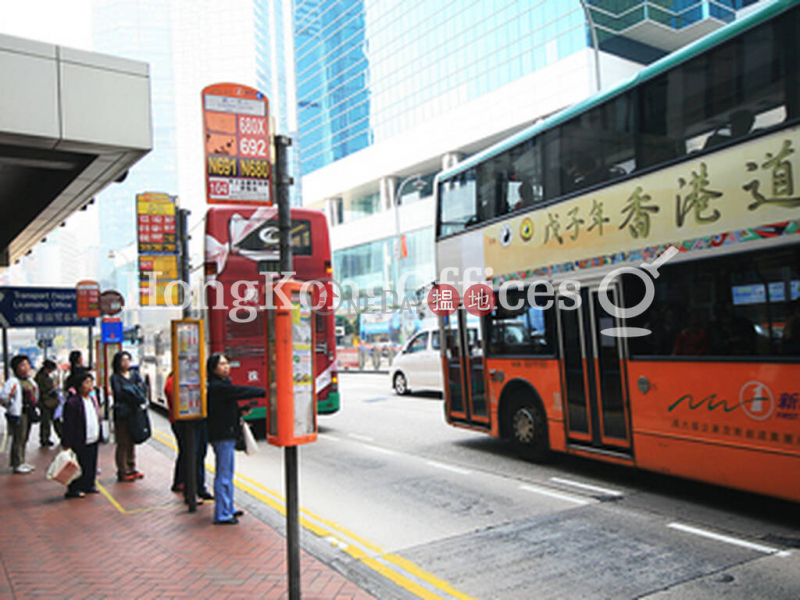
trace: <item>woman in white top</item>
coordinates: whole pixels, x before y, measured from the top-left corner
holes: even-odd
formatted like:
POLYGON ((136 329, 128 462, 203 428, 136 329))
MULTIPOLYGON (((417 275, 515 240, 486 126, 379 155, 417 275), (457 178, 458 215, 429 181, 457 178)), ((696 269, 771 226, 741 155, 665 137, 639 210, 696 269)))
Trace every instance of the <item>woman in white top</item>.
POLYGON ((70 498, 79 498, 84 497, 86 493, 99 493, 95 483, 97 465, 98 443, 100 439, 101 423, 100 408, 93 393, 94 385, 94 379, 91 373, 85 371, 75 376, 73 383, 77 392, 66 401, 63 412, 63 429, 62 446, 66 449, 72 449, 76 454, 83 474, 69 485, 65 497, 70 498))
POLYGON ((34 470, 33 466, 26 463, 25 458, 26 447, 31 427, 31 413, 38 400, 38 389, 34 380, 30 377, 31 367, 29 358, 25 355, 17 355, 11 359, 11 365, 14 375, 8 379, 0 392, 0 402, 6 409, 6 419, 12 440, 10 458, 10 465, 14 473, 27 474, 34 470))

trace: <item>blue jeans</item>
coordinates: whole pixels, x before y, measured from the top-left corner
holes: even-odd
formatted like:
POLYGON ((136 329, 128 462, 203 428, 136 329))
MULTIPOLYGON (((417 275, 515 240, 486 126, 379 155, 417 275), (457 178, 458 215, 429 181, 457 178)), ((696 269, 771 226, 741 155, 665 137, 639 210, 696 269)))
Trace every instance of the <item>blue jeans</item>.
POLYGON ((215 497, 214 510, 214 522, 229 520, 233 518, 235 510, 233 500, 234 484, 233 486, 234 466, 235 440, 212 441, 215 457, 215 464, 216 470, 214 482, 214 493, 215 497))

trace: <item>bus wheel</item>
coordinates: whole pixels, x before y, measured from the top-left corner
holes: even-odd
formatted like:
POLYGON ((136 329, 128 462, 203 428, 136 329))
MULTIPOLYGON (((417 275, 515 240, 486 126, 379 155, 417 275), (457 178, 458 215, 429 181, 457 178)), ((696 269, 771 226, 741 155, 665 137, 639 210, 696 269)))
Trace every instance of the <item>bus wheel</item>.
POLYGON ((394 377, 394 389, 397 395, 403 396, 408 394, 409 392, 407 385, 407 380, 402 372, 397 372, 394 377))
POLYGON ((535 401, 515 401, 508 413, 508 420, 506 429, 517 453, 523 458, 536 462, 541 462, 547 459, 550 452, 546 416, 540 403, 535 401))

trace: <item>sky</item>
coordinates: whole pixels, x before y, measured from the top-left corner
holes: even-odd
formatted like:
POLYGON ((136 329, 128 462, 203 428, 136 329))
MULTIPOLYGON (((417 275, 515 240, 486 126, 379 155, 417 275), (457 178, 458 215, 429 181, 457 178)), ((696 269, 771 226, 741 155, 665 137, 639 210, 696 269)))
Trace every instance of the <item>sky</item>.
POLYGON ((0 33, 91 51, 92 42, 91 35, 91 0, 3 0, 0 4, 0 33))

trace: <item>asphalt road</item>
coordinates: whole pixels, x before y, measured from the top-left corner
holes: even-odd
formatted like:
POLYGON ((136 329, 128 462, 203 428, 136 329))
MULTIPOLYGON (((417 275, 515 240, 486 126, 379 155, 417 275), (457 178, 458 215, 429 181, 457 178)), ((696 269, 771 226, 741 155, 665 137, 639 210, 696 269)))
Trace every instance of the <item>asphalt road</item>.
MULTIPOLYGON (((343 407, 337 415, 321 417, 319 442, 300 448, 300 498, 306 521, 327 543, 316 547, 344 572, 361 573, 368 588, 379 597, 459 597, 503 599, 550 598, 800 598, 800 505, 558 454, 545 466, 519 460, 505 443, 478 433, 451 428, 444 422, 441 398, 434 394, 396 397, 385 374, 341 374, 340 379, 343 407), (382 576, 375 560, 401 573, 398 585, 369 587, 382 576)), ((237 455, 237 471, 277 497, 284 491, 281 449, 266 447, 256 456, 237 455)))

